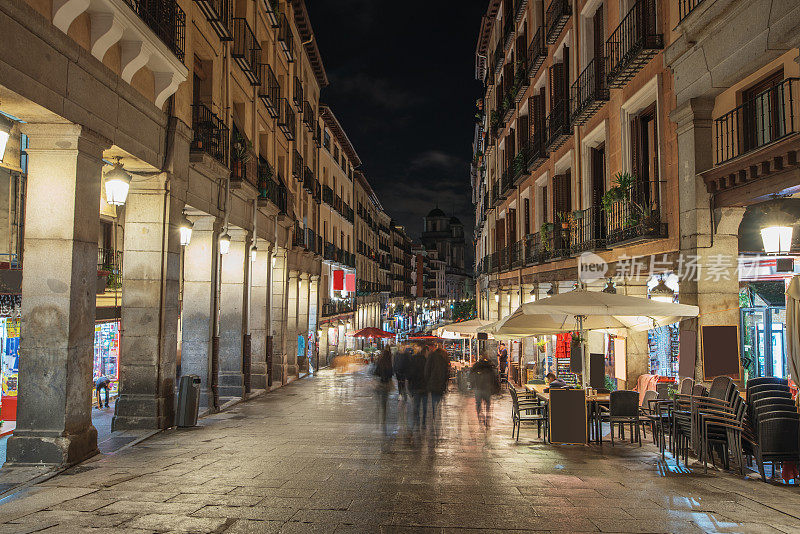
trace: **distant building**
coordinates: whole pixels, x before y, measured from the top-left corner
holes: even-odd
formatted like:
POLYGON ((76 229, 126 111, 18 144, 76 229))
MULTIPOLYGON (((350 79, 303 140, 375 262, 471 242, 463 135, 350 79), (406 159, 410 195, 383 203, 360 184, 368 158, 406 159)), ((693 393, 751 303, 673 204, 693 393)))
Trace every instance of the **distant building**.
POLYGON ((437 297, 458 300, 466 298, 473 292, 468 290, 473 284, 472 277, 467 274, 465 267, 466 244, 464 230, 464 226, 456 216, 448 217, 440 208, 433 208, 424 219, 424 230, 421 235, 422 247, 428 252, 429 262, 444 263, 444 276, 443 285, 437 284, 437 297))

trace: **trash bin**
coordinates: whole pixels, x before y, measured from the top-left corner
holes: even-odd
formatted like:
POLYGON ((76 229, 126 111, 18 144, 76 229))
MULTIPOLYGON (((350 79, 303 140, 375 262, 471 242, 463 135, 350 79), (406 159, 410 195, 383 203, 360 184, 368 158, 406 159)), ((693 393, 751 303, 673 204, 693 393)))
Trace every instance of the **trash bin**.
POLYGON ((180 378, 175 424, 179 427, 189 427, 196 426, 198 417, 201 380, 198 375, 185 375, 180 378))

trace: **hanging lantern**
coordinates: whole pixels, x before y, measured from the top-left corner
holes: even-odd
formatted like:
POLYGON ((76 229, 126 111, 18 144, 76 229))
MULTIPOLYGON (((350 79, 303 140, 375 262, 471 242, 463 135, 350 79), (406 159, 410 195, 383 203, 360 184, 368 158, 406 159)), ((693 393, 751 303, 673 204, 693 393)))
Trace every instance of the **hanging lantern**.
POLYGON ((182 218, 179 222, 180 244, 183 246, 188 246, 190 242, 193 228, 193 224, 189 221, 184 211, 182 218))
POLYGON ((667 286, 665 282, 663 276, 659 282, 650 292, 650 299, 660 302, 670 303, 674 302, 675 294, 673 290, 667 286))
POLYGON ((106 200, 108 204, 115 206, 121 206, 125 204, 128 195, 131 179, 131 175, 125 171, 121 164, 117 162, 110 171, 105 174, 105 182, 106 200))
POLYGON ((219 250, 220 254, 225 255, 229 253, 231 242, 231 238, 229 234, 225 231, 219 238, 219 250))
POLYGON ((780 226, 776 225, 761 229, 761 235, 765 253, 770 254, 784 254, 789 252, 791 248, 792 237, 793 233, 793 227, 789 226, 780 226))

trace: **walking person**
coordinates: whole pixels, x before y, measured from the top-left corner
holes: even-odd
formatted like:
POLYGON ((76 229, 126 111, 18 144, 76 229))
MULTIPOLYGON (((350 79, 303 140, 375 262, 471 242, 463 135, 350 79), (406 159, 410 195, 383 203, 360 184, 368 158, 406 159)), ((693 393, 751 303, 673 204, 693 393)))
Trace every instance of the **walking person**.
POLYGON ((500 342, 498 350, 498 354, 499 376, 501 381, 507 381, 508 354, 507 348, 503 342, 500 342))
POLYGON ((393 373, 391 349, 386 346, 380 354, 375 364, 374 374, 377 378, 376 391, 376 395, 378 402, 378 413, 380 422, 384 435, 388 434, 386 422, 387 414, 386 415, 388 397, 392 387, 392 379, 393 373))
POLYGON ((429 355, 426 361, 425 370, 425 375, 427 390, 430 394, 431 408, 431 418, 432 424, 435 430, 437 423, 436 416, 438 407, 443 397, 447 391, 450 375, 450 363, 448 355, 445 350, 438 348, 429 355))
POLYGON ((409 363, 412 352, 411 348, 407 345, 401 345, 396 354, 393 367, 395 376, 397 381, 397 385, 399 396, 405 401, 407 401, 408 392, 407 385, 407 376, 409 363))
POLYGON ((94 383, 98 404, 98 408, 100 409, 104 408, 101 402, 101 390, 104 390, 105 394, 105 407, 108 408, 109 406, 109 398, 111 382, 109 378, 105 376, 101 375, 94 379, 94 383))
POLYGON ((426 427, 427 407, 427 400, 428 392, 425 377, 425 367, 428 348, 424 345, 421 349, 413 353, 409 358, 407 377, 407 387, 412 398, 411 406, 411 410, 408 415, 409 430, 414 431, 426 427))
POLYGON ((496 368, 494 364, 484 352, 478 361, 473 365, 471 370, 472 380, 475 397, 476 409, 479 423, 483 423, 487 429, 490 424, 491 395, 499 392, 500 386, 499 379, 496 368))

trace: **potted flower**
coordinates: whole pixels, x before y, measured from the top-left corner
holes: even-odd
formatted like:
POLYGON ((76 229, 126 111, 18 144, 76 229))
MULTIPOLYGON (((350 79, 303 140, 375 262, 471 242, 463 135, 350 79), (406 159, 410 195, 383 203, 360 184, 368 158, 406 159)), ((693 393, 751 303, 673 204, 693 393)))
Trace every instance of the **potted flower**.
POLYGON ((251 156, 252 143, 237 132, 234 139, 231 156, 231 170, 234 177, 238 179, 243 179, 245 176, 245 165, 250 160, 251 156))

